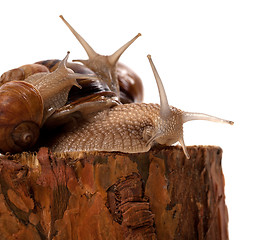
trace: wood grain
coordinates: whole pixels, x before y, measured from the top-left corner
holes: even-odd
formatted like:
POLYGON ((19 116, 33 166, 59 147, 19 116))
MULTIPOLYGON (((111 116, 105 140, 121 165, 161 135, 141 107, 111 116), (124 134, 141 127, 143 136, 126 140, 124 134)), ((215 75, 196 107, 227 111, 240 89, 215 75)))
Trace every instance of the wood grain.
POLYGON ((146 153, 128 154, 113 152, 79 152, 68 154, 53 154, 46 148, 41 148, 38 153, 24 153, 17 155, 0 156, 0 239, 82 239, 193 239, 222 240, 228 239, 228 215, 225 203, 224 184, 224 178, 221 166, 222 148, 214 146, 193 146, 187 148, 192 159, 186 159, 181 147, 155 147, 146 153))

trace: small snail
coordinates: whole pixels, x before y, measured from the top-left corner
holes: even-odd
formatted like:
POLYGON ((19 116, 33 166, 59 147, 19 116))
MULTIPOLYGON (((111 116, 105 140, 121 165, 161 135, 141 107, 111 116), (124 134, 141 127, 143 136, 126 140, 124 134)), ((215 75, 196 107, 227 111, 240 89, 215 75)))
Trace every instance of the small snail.
POLYGON ((193 120, 205 120, 233 124, 233 122, 208 115, 199 113, 184 112, 168 104, 167 97, 161 80, 153 63, 150 55, 147 55, 156 80, 160 97, 160 105, 156 104, 136 103, 113 106, 115 107, 102 111, 83 122, 77 128, 62 135, 55 140, 51 147, 52 151, 57 152, 80 151, 84 150, 89 151, 116 151, 132 153, 141 152, 147 152, 155 142, 160 144, 171 145, 176 142, 180 143, 187 158, 190 158, 183 139, 183 123, 193 120))
POLYGON ((36 143, 39 135, 39 130, 45 122, 56 110, 65 105, 69 91, 73 85, 80 87, 75 78, 93 78, 92 76, 74 73, 72 70, 66 67, 66 62, 68 58, 69 51, 67 55, 61 62, 57 70, 51 73, 42 72, 29 76, 23 81, 9 81, 0 87, 0 141, 0 152, 18 152, 28 149, 36 143))

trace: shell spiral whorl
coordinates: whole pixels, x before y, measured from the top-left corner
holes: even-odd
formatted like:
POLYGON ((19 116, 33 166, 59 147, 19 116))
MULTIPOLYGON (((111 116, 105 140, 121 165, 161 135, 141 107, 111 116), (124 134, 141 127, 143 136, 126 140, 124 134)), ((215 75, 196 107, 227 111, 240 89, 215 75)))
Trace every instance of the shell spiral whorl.
POLYGON ((36 142, 38 138, 39 134, 39 129, 41 125, 43 117, 43 101, 38 92, 32 85, 22 81, 14 81, 4 84, 0 89, 0 100, 1 104, 0 109, 0 140, 1 152, 17 152, 25 150, 31 148, 36 142))

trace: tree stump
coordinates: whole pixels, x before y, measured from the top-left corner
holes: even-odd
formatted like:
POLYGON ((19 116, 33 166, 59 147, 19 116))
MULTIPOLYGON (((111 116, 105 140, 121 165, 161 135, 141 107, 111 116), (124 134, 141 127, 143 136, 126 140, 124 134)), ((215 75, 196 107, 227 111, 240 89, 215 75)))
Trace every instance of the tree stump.
POLYGON ((82 152, 66 154, 53 154, 46 148, 41 148, 38 153, 24 153, 16 155, 0 156, 0 239, 24 239, 33 240, 56 239, 82 240, 99 239, 147 239, 206 239, 219 240, 228 239, 228 217, 224 192, 224 178, 221 166, 222 151, 220 147, 210 146, 193 146, 187 148, 192 159, 186 159, 181 147, 155 147, 146 153, 128 154, 113 152, 82 152))

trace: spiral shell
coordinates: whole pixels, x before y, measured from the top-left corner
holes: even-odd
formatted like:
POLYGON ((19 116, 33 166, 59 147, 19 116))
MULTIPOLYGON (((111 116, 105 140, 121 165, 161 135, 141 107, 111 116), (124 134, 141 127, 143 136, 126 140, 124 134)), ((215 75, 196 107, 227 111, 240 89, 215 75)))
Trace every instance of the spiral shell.
POLYGON ((29 149, 35 144, 38 138, 39 134, 39 130, 41 126, 43 117, 43 101, 38 91, 31 84, 21 81, 13 81, 5 84, 1 86, 0 91, 0 140, 1 152, 12 152, 10 153, 18 152, 29 149))
POLYGON ((0 86, 7 82, 17 80, 23 80, 36 73, 39 73, 44 72, 49 73, 49 71, 47 67, 40 64, 27 64, 20 67, 12 69, 2 74, 0 78, 0 86))

